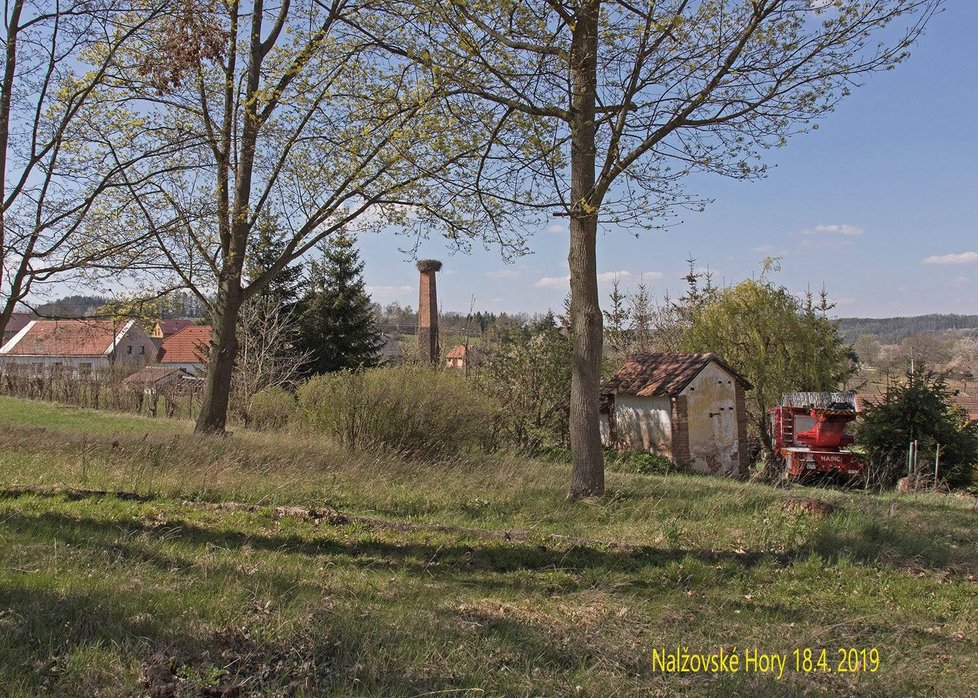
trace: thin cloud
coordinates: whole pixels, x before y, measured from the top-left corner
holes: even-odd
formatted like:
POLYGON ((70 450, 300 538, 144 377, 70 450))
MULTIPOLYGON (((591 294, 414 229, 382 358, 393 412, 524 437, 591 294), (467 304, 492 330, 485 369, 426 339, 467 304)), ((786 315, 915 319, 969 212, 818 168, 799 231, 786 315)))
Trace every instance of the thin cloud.
POLYGON ((847 224, 831 224, 829 225, 819 225, 802 231, 802 235, 825 235, 834 236, 838 235, 846 237, 857 237, 863 235, 864 231, 862 228, 847 224))
POLYGON ((928 256, 921 261, 925 264, 946 265, 967 264, 978 263, 978 252, 970 251, 967 252, 928 256))
POLYGON ((597 279, 599 284, 609 284, 616 280, 622 282, 626 281, 632 277, 632 273, 628 271, 610 271, 597 274, 597 279))
POLYGON ((540 288, 564 288, 569 285, 570 277, 569 276, 551 277, 544 277, 538 280, 534 284, 534 286, 540 288))
POLYGON ((549 233, 553 233, 557 234, 562 233, 568 233, 568 228, 566 224, 552 224, 546 227, 546 231, 549 233))
MULTIPOLYGON (((607 286, 614 282, 616 279, 621 282, 628 282, 636 277, 632 272, 625 270, 601 272, 597 274, 597 280, 600 285, 607 286)), ((558 288, 565 289, 569 286, 570 276, 558 276, 556 277, 543 277, 535 282, 534 286, 540 288, 558 288)), ((647 272, 646 276, 650 274, 657 274, 656 278, 662 277, 660 272, 647 272)))

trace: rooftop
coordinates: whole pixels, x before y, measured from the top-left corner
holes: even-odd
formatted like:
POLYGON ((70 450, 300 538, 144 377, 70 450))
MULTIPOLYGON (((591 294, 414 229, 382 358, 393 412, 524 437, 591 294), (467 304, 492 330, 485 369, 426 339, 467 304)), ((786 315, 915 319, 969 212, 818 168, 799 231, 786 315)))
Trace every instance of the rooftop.
POLYGON ((61 320, 33 320, 22 328, 21 333, 10 340, 0 351, 7 355, 30 356, 103 356, 109 354, 114 345, 131 326, 133 321, 123 322, 98 319, 63 319, 61 320))
POLYGON ((164 339, 160 349, 160 363, 198 364, 207 362, 209 347, 211 339, 211 326, 189 326, 164 339))
POLYGON ((731 367, 714 353, 644 353, 635 355, 623 365, 615 375, 603 384, 602 392, 646 397, 650 396, 677 395, 711 362, 716 362, 747 389, 753 387, 731 367))

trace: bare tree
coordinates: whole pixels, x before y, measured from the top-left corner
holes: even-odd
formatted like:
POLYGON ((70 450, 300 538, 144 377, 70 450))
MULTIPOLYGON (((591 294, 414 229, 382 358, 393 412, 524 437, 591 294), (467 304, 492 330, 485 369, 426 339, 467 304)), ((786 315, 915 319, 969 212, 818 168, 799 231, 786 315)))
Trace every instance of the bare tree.
MULTIPOLYGON (((112 152, 119 162, 166 147, 174 150, 146 167, 166 171, 166 176, 131 177, 129 190, 112 212, 117 225, 149 230, 156 245, 129 268, 175 278, 208 305, 214 326, 203 405, 197 423, 198 432, 224 431, 233 367, 240 347, 236 332, 242 304, 257 294, 277 273, 325 239, 341 232, 393 224, 428 232, 438 229, 460 244, 484 231, 470 211, 476 204, 459 195, 457 182, 469 179, 466 162, 477 155, 472 133, 444 107, 441 84, 411 62, 380 52, 359 26, 372 23, 373 7, 350 0, 236 0, 208 5, 179 0, 135 49, 116 61, 114 117, 119 125, 138 120, 142 128, 135 138, 115 139, 112 152), (261 275, 247 281, 242 274, 252 229, 263 214, 281 221, 281 255, 261 275)), ((498 236, 501 244, 521 244, 498 236)))
MULTIPOLYGON (((940 4, 940 0, 662 0, 637 4, 623 0, 496 0, 476 5, 450 0, 425 1, 394 43, 440 79, 455 84, 459 102, 471 97, 481 101, 492 140, 483 153, 481 191, 507 170, 516 190, 543 194, 555 215, 569 218, 570 311, 575 353, 571 391, 572 497, 598 495, 604 492, 604 473, 598 423, 599 374, 602 328, 596 274, 596 234, 599 222, 644 228, 661 225, 672 207, 693 202, 681 188, 687 174, 708 171, 736 178, 753 178, 765 173, 759 154, 828 113, 861 76, 896 65, 940 4)), ((513 195, 510 206, 521 207, 525 200, 513 195)))
POLYGON ((235 366, 233 384, 239 408, 245 411, 252 397, 264 388, 277 387, 288 388, 294 386, 299 380, 302 368, 311 356, 296 347, 297 334, 294 309, 283 309, 281 303, 256 297, 243 305, 239 317, 239 351, 235 366))
POLYGON ((106 161, 88 147, 100 139, 98 124, 92 121, 92 108, 108 78, 108 70, 115 58, 161 10, 153 1, 138 6, 116 0, 13 0, 5 5, 4 23, 0 30, 3 48, 0 82, 0 303, 0 330, 4 329, 13 311, 38 285, 80 270, 97 268, 102 260, 117 255, 139 241, 131 230, 110 239, 82 225, 105 194, 121 184, 122 173, 135 163, 131 160, 106 161))

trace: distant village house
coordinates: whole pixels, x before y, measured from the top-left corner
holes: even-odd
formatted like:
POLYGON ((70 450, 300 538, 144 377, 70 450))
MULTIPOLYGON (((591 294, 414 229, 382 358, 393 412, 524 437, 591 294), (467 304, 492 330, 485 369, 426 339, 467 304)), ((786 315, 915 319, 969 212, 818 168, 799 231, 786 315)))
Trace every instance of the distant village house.
POLYGON ((162 365, 171 368, 179 368, 191 375, 203 372, 207 365, 211 338, 212 326, 201 326, 189 325, 163 340, 160 350, 159 361, 162 365))
POLYGON ((450 350, 446 356, 446 365, 451 368, 463 369, 477 366, 479 357, 478 350, 474 347, 463 345, 457 345, 450 350))
POLYGON ((602 391, 601 424, 602 439, 605 445, 622 450, 643 450, 664 455, 699 472, 737 476, 746 474, 748 466, 745 396, 751 385, 719 357, 711 353, 648 353, 635 355, 609 380, 604 383, 602 391))
POLYGON ((150 333, 152 337, 160 339, 165 339, 188 327, 193 325, 192 320, 183 318, 174 318, 172 319, 158 320, 150 333))
POLYGON ((60 371, 69 376, 85 377, 118 364, 138 365, 155 362, 157 349, 151 338, 136 321, 120 321, 93 319, 65 319, 61 320, 31 320, 0 348, 0 366, 6 369, 23 368, 35 375, 44 375, 60 371))

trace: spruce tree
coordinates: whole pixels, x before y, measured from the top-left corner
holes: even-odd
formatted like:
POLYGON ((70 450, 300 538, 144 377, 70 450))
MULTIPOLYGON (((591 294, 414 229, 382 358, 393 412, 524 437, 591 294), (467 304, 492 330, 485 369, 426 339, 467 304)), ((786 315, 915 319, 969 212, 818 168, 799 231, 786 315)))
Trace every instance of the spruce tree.
MULTIPOLYGON (((277 219, 266 213, 259 216, 252 235, 246 270, 247 280, 252 281, 270 269, 274 263, 282 257, 286 243, 280 231, 277 219)), ((255 298, 273 308, 277 307, 281 312, 291 310, 298 299, 302 283, 302 269, 297 265, 287 266, 275 275, 269 283, 259 291, 255 298)))
POLYGON ((336 240, 324 253, 322 262, 313 262, 310 269, 307 292, 299 303, 300 342, 302 349, 311 356, 304 371, 310 375, 348 369, 357 369, 375 366, 378 360, 378 351, 382 343, 370 298, 365 289, 362 273, 364 265, 352 240, 344 236, 336 240))

